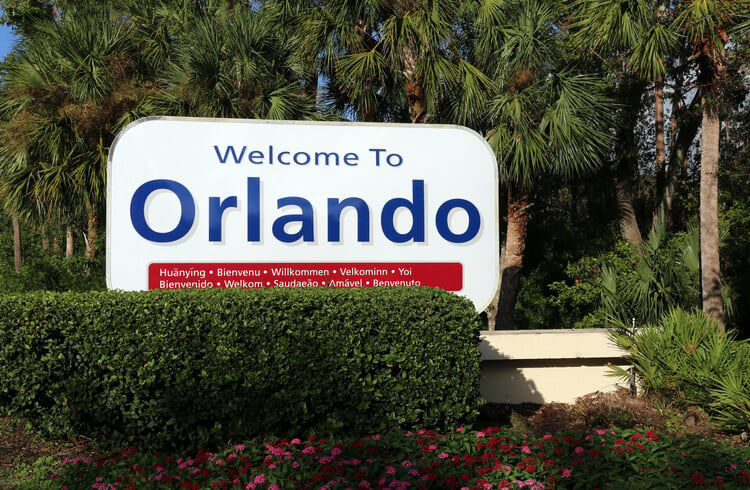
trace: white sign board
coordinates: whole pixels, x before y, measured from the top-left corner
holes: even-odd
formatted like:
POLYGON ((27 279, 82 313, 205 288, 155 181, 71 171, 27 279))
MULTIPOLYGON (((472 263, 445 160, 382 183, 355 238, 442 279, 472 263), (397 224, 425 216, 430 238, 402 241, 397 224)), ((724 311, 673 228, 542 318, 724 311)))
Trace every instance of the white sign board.
POLYGON ((154 117, 135 121, 121 132, 111 147, 108 169, 107 222, 107 282, 110 289, 129 290, 234 287, 367 287, 413 285, 440 287, 467 297, 482 311, 491 301, 497 288, 499 247, 496 162, 489 145, 476 133, 464 127, 438 125, 333 123, 154 117))

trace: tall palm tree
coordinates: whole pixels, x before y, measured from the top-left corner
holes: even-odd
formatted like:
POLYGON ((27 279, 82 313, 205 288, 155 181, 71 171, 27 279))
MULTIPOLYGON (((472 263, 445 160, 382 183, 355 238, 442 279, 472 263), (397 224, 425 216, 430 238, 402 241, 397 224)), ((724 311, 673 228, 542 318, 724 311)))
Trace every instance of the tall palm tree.
MULTIPOLYGON (((576 64, 566 57, 565 33, 560 23, 561 3, 532 0, 500 2, 492 0, 482 0, 473 6, 474 16, 472 37, 475 41, 470 60, 492 80, 493 91, 484 116, 487 139, 497 155, 501 178, 507 189, 507 228, 501 262, 501 284, 495 307, 488 312, 491 329, 495 325, 502 329, 513 328, 513 314, 519 287, 531 201, 530 191, 538 180, 548 175, 571 178, 590 171, 598 166, 603 152, 610 144, 609 117, 613 107, 609 99, 604 96, 598 78, 576 72, 576 64)), ((457 111, 476 111, 477 107, 454 105, 457 111)))
MULTIPOLYGON (((679 32, 691 45, 700 83, 702 112, 700 214, 701 280, 703 311, 714 318, 723 329, 726 322, 721 294, 720 253, 718 199, 719 154, 721 122, 720 111, 723 84, 727 76, 726 47, 733 29, 747 30, 750 17, 750 0, 704 0, 706 1, 681 2, 675 24, 679 32)), ((737 36, 737 43, 744 38, 737 36)))

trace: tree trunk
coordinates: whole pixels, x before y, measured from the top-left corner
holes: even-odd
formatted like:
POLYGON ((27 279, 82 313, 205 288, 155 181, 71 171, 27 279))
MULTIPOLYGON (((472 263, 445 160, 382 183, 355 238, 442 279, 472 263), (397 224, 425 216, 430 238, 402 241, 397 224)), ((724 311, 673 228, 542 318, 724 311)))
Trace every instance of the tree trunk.
POLYGON ((41 231, 42 237, 42 249, 46 251, 48 251, 50 248, 49 233, 48 228, 46 224, 43 224, 42 227, 41 231))
POLYGON ((720 127, 718 111, 715 107, 703 107, 700 197, 700 244, 702 301, 703 311, 718 321, 721 329, 725 327, 724 311, 721 294, 718 211, 718 182, 720 127))
MULTIPOLYGON (((654 84, 654 108, 655 130, 655 155, 656 177, 656 195, 663 195, 666 181, 666 150, 664 120, 664 86, 662 77, 658 77, 654 84)), ((665 220, 669 217, 665 215, 665 220)))
POLYGON ((73 229, 69 225, 66 229, 66 246, 65 257, 69 257, 73 256, 74 252, 74 240, 73 229))
MULTIPOLYGON (((486 315, 488 330, 495 330, 497 326, 497 320, 499 304, 500 293, 502 285, 502 278, 500 278, 500 282, 491 302, 485 311, 486 315)), ((499 261, 500 267, 501 269, 504 260, 506 244, 504 239, 502 240, 499 261)))
MULTIPOLYGON (((700 198, 700 239, 702 303, 703 311, 717 321, 721 330, 725 330, 726 322, 721 293, 719 220, 718 209, 718 180, 720 149, 721 125, 719 117, 719 107, 721 95, 720 87, 726 75, 726 58, 723 44, 715 45, 706 41, 701 47, 702 51, 698 59, 699 82, 703 83, 701 100, 702 108, 701 169, 700 198)), ((727 36, 722 32, 725 43, 727 36)))
MULTIPOLYGON (((677 91, 673 100, 672 123, 672 130, 669 159, 665 176, 665 182, 661 192, 657 197, 658 201, 655 216, 662 215, 669 220, 673 213, 673 198, 677 190, 680 179, 686 175, 688 155, 690 149, 700 127, 701 119, 696 113, 699 105, 700 97, 694 97, 687 110, 681 109, 681 95, 677 91)), ((674 224, 676 228, 681 228, 680 223, 674 224)))
POLYGON ((616 190, 616 195, 621 233, 623 238, 639 247, 642 241, 640 230, 634 206, 634 191, 636 174, 637 154, 637 148, 635 142, 635 131, 643 86, 639 83, 633 83, 632 85, 624 88, 623 115, 623 122, 617 139, 618 143, 616 150, 617 155, 616 190))
POLYGON ((97 256, 96 240, 98 233, 98 219, 95 208, 91 203, 87 207, 87 231, 88 229, 86 240, 86 258, 93 259, 97 256))
POLYGON ((405 88, 409 110, 410 123, 426 123, 426 99, 425 88, 422 82, 416 76, 417 54, 414 49, 407 49, 404 54, 405 60, 404 59, 405 66, 404 70, 405 88))
POLYGON ((511 330, 513 326, 513 314, 519 291, 520 275, 522 269, 528 221, 529 196, 527 191, 519 188, 511 181, 508 192, 508 213, 505 251, 501 265, 501 281, 496 322, 496 327, 501 330, 511 330))
POLYGON ((15 270, 17 273, 20 272, 22 264, 21 244, 20 227, 20 220, 16 217, 12 217, 13 235, 14 259, 15 270))

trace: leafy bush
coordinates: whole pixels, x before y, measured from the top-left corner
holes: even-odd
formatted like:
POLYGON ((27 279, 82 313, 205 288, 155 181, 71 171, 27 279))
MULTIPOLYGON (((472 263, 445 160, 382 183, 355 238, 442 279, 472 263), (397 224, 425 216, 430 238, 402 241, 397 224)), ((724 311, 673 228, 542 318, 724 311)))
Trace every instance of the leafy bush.
POLYGON ((0 372, 0 406, 37 421, 50 432, 82 434, 120 446, 136 442, 142 447, 196 448, 205 444, 258 435, 299 433, 311 430, 334 433, 375 432, 388 427, 448 427, 472 415, 479 401, 478 318, 470 301, 440 290, 421 288, 373 289, 292 289, 68 293, 38 293, 0 297, 0 372))
MULTIPOLYGON (((634 337, 623 333, 615 334, 614 339, 618 345, 630 351, 631 361, 639 381, 644 390, 665 398, 682 407, 697 406, 704 408, 708 414, 724 426, 733 429, 750 428, 750 342, 735 340, 732 334, 725 333, 708 317, 700 311, 689 313, 679 309, 673 309, 663 316, 659 324, 641 329, 634 337)), ((621 368, 612 367, 614 373, 625 378, 630 374, 621 368)))
POLYGON ((573 281, 572 286, 563 282, 552 283, 549 287, 557 293, 556 299, 564 310, 578 311, 585 315, 575 326, 580 327, 612 327, 627 328, 634 319, 638 326, 656 323, 665 312, 674 307, 689 308, 700 305, 700 265, 697 229, 668 236, 663 222, 658 222, 640 248, 624 241, 618 242, 615 250, 597 258, 587 257, 574 264, 568 266, 567 270, 573 281))

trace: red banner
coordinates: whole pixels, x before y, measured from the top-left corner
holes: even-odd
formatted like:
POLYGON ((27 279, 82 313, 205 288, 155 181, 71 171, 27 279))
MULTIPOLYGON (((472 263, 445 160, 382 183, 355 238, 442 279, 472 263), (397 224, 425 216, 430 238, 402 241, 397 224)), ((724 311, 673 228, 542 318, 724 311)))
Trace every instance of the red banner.
POLYGON ((347 288, 407 286, 418 286, 437 287, 450 291, 460 291, 463 287, 463 269, 461 263, 151 263, 149 267, 149 289, 206 288, 246 288, 283 287, 340 287, 347 288))

